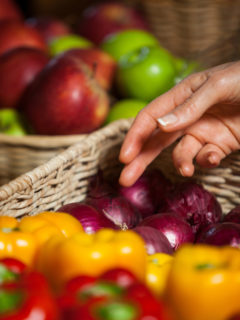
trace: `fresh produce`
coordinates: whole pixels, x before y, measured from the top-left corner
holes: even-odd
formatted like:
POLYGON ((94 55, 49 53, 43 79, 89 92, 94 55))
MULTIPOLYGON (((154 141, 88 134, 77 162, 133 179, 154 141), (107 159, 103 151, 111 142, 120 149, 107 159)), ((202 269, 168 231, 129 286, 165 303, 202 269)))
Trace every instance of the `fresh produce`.
POLYGON ((19 260, 12 258, 2 258, 4 259, 0 259, 0 287, 1 289, 1 285, 6 283, 13 282, 19 279, 19 278, 26 270, 26 265, 19 260))
POLYGON ((17 229, 18 222, 14 218, 6 217, 0 216, 1 223, 0 221, 1 226, 0 231, 0 259, 7 257, 13 258, 19 260, 27 265, 32 265, 34 260, 37 249, 37 245, 36 240, 33 234, 21 231, 22 230, 17 229))
POLYGON ((200 71, 201 68, 199 63, 195 61, 191 61, 181 58, 175 57, 174 61, 177 72, 175 79, 175 84, 177 84, 178 83, 191 74, 195 72, 200 71))
POLYGON ((39 253, 37 257, 37 268, 44 273, 52 284, 59 287, 72 278, 79 275, 98 276, 102 273, 110 269, 118 267, 130 270, 138 279, 143 281, 145 276, 146 262, 147 254, 145 249, 144 242, 140 236, 134 232, 129 230, 125 231, 116 231, 109 229, 103 229, 93 234, 78 233, 68 238, 61 236, 52 237, 45 245, 39 253))
POLYGON ((238 248, 240 247, 240 224, 239 224, 232 222, 224 222, 220 223, 216 223, 211 225, 204 229, 200 233, 197 238, 197 242, 200 243, 205 243, 210 245, 219 246, 226 246, 226 245, 238 248))
POLYGON ((40 247, 44 245, 46 241, 54 235, 60 235, 64 237, 68 237, 78 232, 82 231, 82 226, 75 218, 70 215, 63 213, 42 212, 35 216, 27 216, 18 221, 16 218, 4 216, 0 216, 0 258, 8 257, 17 259, 28 265, 32 266, 40 247))
POLYGON ((35 17, 37 16, 26 19, 25 22, 26 24, 31 27, 38 31, 42 36, 44 39, 46 43, 48 43, 57 37, 69 34, 71 33, 71 30, 69 26, 63 21, 55 17, 39 17, 35 17))
POLYGON ((52 39, 49 43, 49 51, 51 56, 55 56, 68 50, 76 48, 88 48, 93 46, 93 44, 88 40, 87 39, 74 34, 69 34, 60 36, 57 37, 52 39))
POLYGON ((161 253, 172 254, 173 250, 169 241, 165 235, 160 231, 155 228, 148 226, 142 226, 141 224, 139 225, 132 230, 136 232, 144 239, 142 240, 144 240, 147 252, 150 256, 156 253, 161 253))
MULTIPOLYGON (((59 304, 63 311, 64 319, 69 319, 73 320, 82 319, 94 319, 99 320, 103 319, 116 320, 141 320, 145 319, 170 320, 169 314, 164 302, 156 299, 146 287, 135 278, 134 281, 128 284, 117 281, 109 280, 103 275, 99 277, 91 277, 81 276, 74 278, 68 283, 66 285, 65 290, 59 299, 59 304)), ((126 276, 129 280, 129 272, 122 269, 120 272, 123 278, 126 271, 126 276)), ((112 269, 110 273, 118 273, 120 269, 112 269)))
MULTIPOLYGON (((123 288, 126 288, 135 283, 138 281, 135 275, 130 271, 126 269, 120 268, 115 268, 113 269, 107 270, 107 271, 103 273, 100 277, 102 280, 110 282, 114 282, 117 285, 123 288)), ((75 281, 69 281, 73 283, 75 281)))
POLYGON ((0 108, 16 108, 19 101, 22 95, 28 84, 32 82, 35 77, 43 68, 47 64, 49 60, 48 56, 45 52, 36 48, 26 47, 19 47, 12 50, 8 51, 0 56, 0 108))
POLYGON ((1 30, 0 37, 0 55, 12 49, 19 47, 31 47, 36 48, 42 50, 46 52, 47 48, 46 44, 44 40, 40 34, 35 30, 29 27, 23 23, 18 21, 10 20, 0 21, 0 26, 1 30))
POLYGON ((123 97, 139 99, 150 101, 162 94, 174 86, 174 79, 176 75, 176 71, 172 56, 164 49, 156 46, 155 47, 145 46, 122 56, 119 62, 116 78, 117 87, 120 93, 123 97))
POLYGON ((59 313, 56 301, 53 296, 46 280, 42 274, 33 271, 23 274, 18 281, 9 283, 5 283, 0 286, 0 309, 1 319, 8 320, 26 320, 35 319, 37 318, 43 320, 59 320, 59 313))
POLYGON ((64 205, 60 208, 59 207, 58 211, 63 212, 65 212, 71 215, 77 219, 81 224, 85 232, 89 234, 95 233, 97 231, 104 228, 118 229, 119 227, 110 219, 105 215, 97 210, 92 206, 87 204, 85 204, 78 202, 74 202, 76 203, 71 203, 64 205))
POLYGON ((97 45, 98 45, 108 36, 113 33, 128 29, 138 29, 149 30, 149 29, 145 20, 137 11, 127 6, 122 3, 113 3, 109 2, 111 3, 97 4, 87 8, 83 13, 80 20, 79 24, 78 29, 79 34, 84 36, 89 39, 97 45))
POLYGON ((14 109, 7 109, 3 108, 5 109, 0 109, 0 132, 5 134, 17 136, 23 136, 27 134, 26 126, 25 125, 18 111, 14 109))
POLYGON ((147 104, 147 102, 141 100, 135 99, 122 99, 113 104, 113 106, 111 107, 106 120, 104 124, 108 124, 116 120, 133 117, 134 118, 137 116, 138 112, 142 110, 147 104))
POLYGON ((159 214, 155 214, 151 216, 147 217, 141 222, 140 221, 140 226, 148 226, 156 229, 163 233, 168 240, 171 246, 174 250, 178 249, 183 243, 190 242, 190 243, 194 242, 194 235, 191 227, 187 221, 179 215, 172 213, 161 213, 159 214))
POLYGON ((181 216, 189 222, 193 229, 194 233, 203 228, 207 225, 219 222, 222 218, 222 212, 221 207, 219 203, 214 196, 214 195, 205 189, 200 185, 192 181, 189 181, 178 184, 175 188, 174 191, 170 192, 165 199, 165 206, 164 204, 160 212, 174 212, 181 216))
POLYGON ((159 169, 151 169, 153 170, 146 171, 132 186, 128 187, 124 187, 119 185, 118 190, 119 194, 120 194, 130 201, 133 205, 137 207, 137 208, 141 214, 142 218, 149 216, 157 212, 158 208, 161 204, 164 198, 166 193, 170 190, 172 186, 171 182, 167 179, 159 169))
POLYGON ((168 277, 165 294, 166 298, 169 303, 171 308, 175 311, 177 319, 192 320, 224 320, 229 318, 240 311, 239 297, 240 285, 240 253, 239 249, 228 247, 219 248, 205 245, 192 245, 188 244, 181 247, 176 253, 171 266, 168 277))
POLYGON ((141 216, 139 212, 136 207, 131 204, 127 199, 122 196, 105 195, 101 197, 89 197, 85 200, 88 204, 96 208, 101 214, 106 216, 110 220, 117 226, 122 229, 129 229, 134 227, 141 221, 141 216))
POLYGON ((113 57, 116 61, 120 62, 121 59, 126 55, 130 55, 131 53, 144 47, 160 47, 159 42, 157 38, 151 33, 147 31, 134 29, 129 29, 119 32, 115 33, 106 38, 101 45, 101 48, 113 57))
POLYGON ((97 48, 86 48, 82 49, 76 49, 68 50, 64 55, 70 56, 74 58, 79 59, 88 65, 92 73, 92 77, 96 79, 100 86, 106 90, 110 90, 111 89, 116 69, 116 63, 110 55, 103 51, 97 48))
POLYGON ((223 222, 230 222, 239 223, 240 225, 240 207, 239 205, 235 207, 229 212, 225 215, 223 217, 223 222))
POLYGON ((23 96, 20 103, 20 109, 37 134, 52 135, 63 135, 89 133, 95 130, 101 126, 105 120, 109 109, 109 98, 107 94, 92 77, 92 73, 88 66, 77 59, 60 55, 59 57, 51 60, 28 87, 23 96))
POLYGON ((21 20, 23 19, 22 14, 16 3, 12 0, 1 0, 0 3, 0 21, 5 20, 21 20))
POLYGON ((165 253, 154 253, 156 254, 149 255, 148 258, 146 276, 146 283, 148 287, 157 297, 162 296, 164 294, 169 272, 174 258, 170 255, 165 253))

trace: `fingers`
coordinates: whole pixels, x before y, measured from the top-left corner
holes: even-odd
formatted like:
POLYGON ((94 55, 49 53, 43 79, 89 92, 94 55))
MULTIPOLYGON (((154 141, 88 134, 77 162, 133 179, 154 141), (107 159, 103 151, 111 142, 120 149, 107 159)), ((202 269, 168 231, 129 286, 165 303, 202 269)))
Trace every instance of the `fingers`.
POLYGON ((181 104, 193 94, 207 79, 207 72, 201 72, 193 75, 184 80, 173 88, 164 94, 154 100, 146 107, 140 112, 136 118, 125 139, 121 149, 119 158, 121 162, 126 163, 126 164, 130 162, 138 155, 142 148, 145 143, 157 127, 157 119, 163 115, 169 112, 181 104))
POLYGON ((158 119, 160 129, 166 132, 171 132, 177 130, 181 130, 192 124, 202 116, 205 112, 207 110, 215 104, 224 102, 239 103, 240 99, 239 89, 240 71, 240 62, 235 62, 222 65, 205 71, 204 75, 206 79, 201 86, 197 88, 196 92, 187 99, 183 103, 178 105, 175 109, 168 113, 158 119))
POLYGON ((200 151, 196 157, 196 162, 202 167, 208 168, 212 168, 218 166, 223 158, 225 158, 227 154, 224 153, 223 150, 216 145, 209 143, 210 144, 206 144, 200 151))
POLYGON ((163 133, 158 130, 156 130, 149 140, 144 146, 141 153, 131 162, 125 166, 120 175, 119 182, 121 185, 128 186, 132 185, 142 174, 146 168, 161 152, 164 149, 173 143, 177 138, 181 136, 182 133, 180 131, 175 133, 163 133))
POLYGON ((197 92, 188 99, 182 104, 177 107, 171 112, 158 119, 159 126, 163 131, 170 132, 177 130, 181 130, 187 127, 197 121, 205 112, 207 110, 212 106, 221 100, 221 96, 219 94, 218 90, 214 90, 214 89, 210 80, 200 88, 199 88, 197 92))
POLYGON ((174 149, 172 154, 173 162, 175 167, 182 176, 187 176, 189 177, 193 175, 194 171, 193 159, 194 159, 203 146, 201 142, 194 137, 190 135, 185 135, 180 141, 174 149))

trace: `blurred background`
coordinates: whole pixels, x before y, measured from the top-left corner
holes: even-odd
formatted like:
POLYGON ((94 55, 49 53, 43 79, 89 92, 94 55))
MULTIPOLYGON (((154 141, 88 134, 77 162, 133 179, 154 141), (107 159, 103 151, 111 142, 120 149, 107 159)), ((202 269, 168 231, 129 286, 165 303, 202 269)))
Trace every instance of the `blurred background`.
MULTIPOLYGON (((235 60, 239 58, 240 17, 240 0, 205 0, 201 1, 191 0, 124 0, 119 2, 135 8, 142 13, 148 22, 152 31, 158 38, 163 46, 169 50, 174 54, 186 58, 199 60, 207 66, 216 64, 231 60, 235 60)), ((82 13, 85 9, 93 4, 106 3, 111 1, 97 0, 26 0, 25 1, 15 0, 24 12, 26 17, 37 16, 54 16, 63 20, 74 27, 78 23, 82 13)))

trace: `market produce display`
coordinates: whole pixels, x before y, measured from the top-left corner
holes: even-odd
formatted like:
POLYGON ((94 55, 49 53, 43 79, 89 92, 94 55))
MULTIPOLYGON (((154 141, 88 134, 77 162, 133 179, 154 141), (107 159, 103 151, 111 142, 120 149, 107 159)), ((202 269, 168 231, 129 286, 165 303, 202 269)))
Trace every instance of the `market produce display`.
MULTIPOLYGON (((25 18, 23 13, 17 7, 13 1, 7 0, 0 2, 0 105, 0 109, 13 108, 23 119, 24 135, 36 134, 41 135, 68 135, 89 133, 117 119, 133 117, 151 100, 168 90, 176 83, 198 68, 197 63, 173 55, 163 48, 148 26, 144 16, 132 8, 122 3, 111 2, 92 5, 79 15, 79 21, 76 26, 71 26, 65 21, 52 17, 45 17, 37 16, 25 18)), ((14 135, 18 135, 16 130, 8 130, 1 129, 2 133, 14 135)))
MULTIPOLYGON (((62 199, 61 206, 55 211, 39 212, 35 215, 16 218, 8 216, 8 212, 0 212, 0 320, 240 320, 240 205, 223 216, 221 206, 216 197, 196 181, 175 182, 168 179, 160 168, 150 168, 130 187, 119 186, 117 174, 110 176, 101 170, 89 180, 86 198, 80 202, 67 203, 62 199)), ((0 132, 13 135, 36 134, 60 135, 79 134, 91 132, 117 119, 133 117, 152 99, 164 92, 199 67, 196 63, 173 55, 162 47, 147 25, 145 19, 136 11, 121 3, 96 4, 81 14, 76 30, 66 23, 53 17, 46 18, 34 17, 26 19, 11 0, 0 0, 0 132)))
POLYGON ((0 216, 0 319, 31 319, 29 314, 39 307, 42 311, 42 319, 65 320, 69 319, 100 320, 143 320, 147 319, 162 320, 236 320, 240 313, 239 297, 240 287, 240 276, 239 226, 240 212, 238 206, 223 217, 220 205, 214 195, 196 182, 171 182, 157 167, 146 171, 133 186, 128 188, 119 186, 116 178, 107 176, 101 171, 90 179, 88 193, 84 201, 65 204, 55 212, 41 212, 33 216, 26 216, 18 220, 12 217, 0 216))

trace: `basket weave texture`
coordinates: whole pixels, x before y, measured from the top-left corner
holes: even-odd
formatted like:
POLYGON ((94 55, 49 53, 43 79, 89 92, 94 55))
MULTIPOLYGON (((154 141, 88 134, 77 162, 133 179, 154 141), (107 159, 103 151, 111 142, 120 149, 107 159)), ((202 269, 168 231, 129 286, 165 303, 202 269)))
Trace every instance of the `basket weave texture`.
POLYGON ((31 135, 20 137, 13 136, 4 134, 0 134, 0 185, 4 185, 13 179, 43 164, 72 145, 86 138, 87 135, 52 136, 47 136, 31 135))
POLYGON ((153 32, 158 38, 161 44, 175 54, 181 57, 198 60, 205 66, 210 66, 236 59, 240 57, 239 42, 240 18, 240 0, 216 0, 212 1, 206 0, 201 1, 193 0, 125 0, 126 3, 141 9, 146 17, 153 32))
MULTIPOLYGON (((1 215, 5 215, 17 217, 35 214, 45 210, 56 210, 64 204, 83 200, 86 196, 90 177, 91 177, 101 168, 106 175, 115 175, 119 173, 121 166, 118 160, 118 156, 120 148, 126 133, 131 125, 131 120, 119 120, 89 135, 88 138, 68 148, 63 152, 44 164, 6 184, 0 188, 0 209, 1 215)), ((219 167, 212 169, 202 169, 197 167, 195 173, 194 178, 199 182, 208 190, 214 193, 221 204, 224 214, 240 203, 240 154, 237 152, 232 154, 222 161, 219 167)), ((175 182, 186 179, 179 176, 172 164, 171 156, 173 145, 163 151, 160 156, 156 159, 152 165, 160 168, 168 178, 175 182)))

